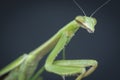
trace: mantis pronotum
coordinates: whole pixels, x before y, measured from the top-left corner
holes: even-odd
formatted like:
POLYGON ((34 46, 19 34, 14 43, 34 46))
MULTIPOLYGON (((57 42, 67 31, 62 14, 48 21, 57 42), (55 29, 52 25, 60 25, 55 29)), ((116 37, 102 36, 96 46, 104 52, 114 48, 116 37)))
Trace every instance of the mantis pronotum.
POLYGON ((0 70, 0 76, 1 76, 9 72, 10 72, 9 75, 3 80, 36 80, 41 79, 38 77, 44 69, 44 68, 49 72, 51 72, 59 75, 65 77, 63 76, 73 75, 77 74, 78 75, 76 79, 76 80, 80 80, 85 77, 89 75, 96 69, 97 65, 98 64, 96 60, 63 60, 59 60, 55 61, 56 56, 60 53, 60 51, 64 49, 64 48, 70 41, 74 35, 80 27, 86 29, 89 33, 93 33, 95 30, 94 26, 95 28, 96 22, 97 22, 95 18, 92 17, 98 10, 110 1, 110 0, 107 1, 93 12, 90 17, 86 16, 86 15, 83 9, 77 4, 75 0, 74 0, 75 4, 83 11, 84 15, 85 16, 78 16, 72 21, 59 30, 57 33, 42 45, 28 54, 25 54, 14 61, 4 68, 0 70), (40 69, 40 71, 34 75, 34 72, 37 66, 39 61, 43 58, 43 56, 47 54, 50 50, 52 50, 48 57, 47 58, 44 67, 40 69), (86 71, 86 67, 91 67, 87 70, 86 71))

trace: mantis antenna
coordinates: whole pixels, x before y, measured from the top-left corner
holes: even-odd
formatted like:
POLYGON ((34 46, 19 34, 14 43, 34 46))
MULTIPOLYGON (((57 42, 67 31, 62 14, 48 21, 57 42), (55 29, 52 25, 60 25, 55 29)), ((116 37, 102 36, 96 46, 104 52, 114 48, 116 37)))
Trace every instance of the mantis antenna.
POLYGON ((84 15, 85 16, 86 16, 85 12, 81 6, 74 0, 73 1, 83 13, 84 15))
POLYGON ((104 3, 93 12, 90 16, 91 17, 98 11, 107 4, 112 0, 108 0, 104 3))

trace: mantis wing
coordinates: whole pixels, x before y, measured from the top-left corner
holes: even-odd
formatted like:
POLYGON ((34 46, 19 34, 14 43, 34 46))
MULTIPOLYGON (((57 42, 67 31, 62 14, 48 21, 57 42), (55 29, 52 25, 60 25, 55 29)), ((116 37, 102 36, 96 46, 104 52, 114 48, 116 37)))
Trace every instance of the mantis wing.
POLYGON ((21 56, 9 64, 4 68, 0 70, 0 76, 1 76, 10 71, 18 66, 27 58, 27 54, 25 54, 21 56))

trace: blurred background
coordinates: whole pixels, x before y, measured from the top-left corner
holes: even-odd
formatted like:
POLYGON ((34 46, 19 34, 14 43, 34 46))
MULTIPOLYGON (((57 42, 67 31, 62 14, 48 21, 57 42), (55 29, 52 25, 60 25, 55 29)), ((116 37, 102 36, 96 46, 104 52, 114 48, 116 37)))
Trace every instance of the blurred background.
MULTIPOLYGON (((72 20, 77 16, 79 15, 83 15, 82 11, 74 4, 73 0, 1 0, 0 3, 0 69, 2 68, 15 59, 24 53, 28 53, 39 46, 40 45, 47 40, 61 28, 72 20)), ((119 76, 120 60, 119 58, 120 54, 120 29, 119 25, 120 21, 119 20, 120 16, 119 0, 112 0, 92 17, 94 17, 97 19, 97 24, 95 28, 96 30, 94 34, 89 34, 86 30, 82 29, 79 30, 74 37, 70 43, 66 48, 66 58, 69 59, 94 59, 98 61, 99 65, 96 71, 88 77, 83 79, 86 80, 119 80, 119 76)), ((76 0, 78 3, 85 11, 88 16, 97 8, 105 2, 107 0, 76 0)), ((42 75, 44 79, 45 80, 62 80, 61 76, 56 75, 52 73, 49 73, 45 71, 42 75)), ((45 59, 47 58, 47 54, 42 60, 39 66, 44 65, 45 59)), ((76 78, 74 77, 67 77, 66 80, 73 80, 76 78)), ((58 58, 62 58, 60 54, 58 58)))

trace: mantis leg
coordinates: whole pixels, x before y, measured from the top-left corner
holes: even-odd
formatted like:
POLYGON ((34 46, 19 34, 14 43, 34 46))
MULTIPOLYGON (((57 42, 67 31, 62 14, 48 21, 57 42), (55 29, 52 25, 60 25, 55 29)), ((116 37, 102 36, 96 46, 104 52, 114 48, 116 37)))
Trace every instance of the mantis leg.
POLYGON ((60 66, 74 67, 85 68, 89 67, 89 69, 85 72, 83 77, 85 77, 91 74, 96 68, 98 64, 96 60, 57 60, 59 61, 55 61, 54 64, 60 66))
POLYGON ((87 76, 95 70, 96 66, 96 61, 92 60, 66 60, 54 61, 59 52, 64 48, 66 44, 70 39, 71 37, 65 34, 63 34, 55 47, 48 57, 46 61, 45 68, 47 71, 57 74, 62 76, 66 76, 80 74, 76 79, 77 80, 81 80, 82 78, 87 76), (88 67, 91 66, 93 67, 91 68, 90 68, 87 72, 85 68, 88 67))
POLYGON ((83 78, 86 71, 84 67, 83 68, 77 67, 75 67, 71 66, 73 67, 69 66, 61 66, 53 64, 54 65, 49 66, 49 72, 51 72, 57 74, 61 76, 69 76, 73 75, 80 74, 76 79, 77 80, 81 80, 83 78))

